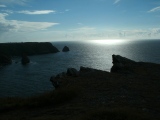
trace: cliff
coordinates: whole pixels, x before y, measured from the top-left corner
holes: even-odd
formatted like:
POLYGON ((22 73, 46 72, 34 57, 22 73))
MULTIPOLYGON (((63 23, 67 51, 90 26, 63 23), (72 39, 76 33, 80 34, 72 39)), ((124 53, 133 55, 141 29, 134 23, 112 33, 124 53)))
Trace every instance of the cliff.
POLYGON ((0 43, 0 53, 4 55, 11 56, 22 56, 23 54, 30 55, 37 55, 42 54, 55 53, 60 51, 50 43, 48 42, 26 42, 24 43, 0 43))
POLYGON ((29 119, 40 120, 45 119, 64 120, 160 120, 160 106, 159 102, 160 96, 160 64, 140 62, 137 62, 123 57, 119 55, 113 55, 113 66, 114 66, 110 72, 93 69, 91 68, 81 67, 79 71, 73 68, 69 68, 65 73, 61 73, 56 76, 51 78, 52 83, 57 80, 59 85, 57 89, 39 96, 36 96, 29 98, 22 99, 18 98, 8 98, 0 99, 0 119, 3 120, 10 119, 14 120, 21 119, 29 119))

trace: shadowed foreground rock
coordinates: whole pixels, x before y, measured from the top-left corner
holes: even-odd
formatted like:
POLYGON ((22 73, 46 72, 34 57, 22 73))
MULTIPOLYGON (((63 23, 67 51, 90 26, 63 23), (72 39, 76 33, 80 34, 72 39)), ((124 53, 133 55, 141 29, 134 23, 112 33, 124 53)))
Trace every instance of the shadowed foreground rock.
MULTIPOLYGON (((66 86, 70 86, 71 87, 75 86, 81 89, 81 95, 76 100, 69 105, 74 105, 74 108, 79 110, 79 115, 82 115, 81 110, 86 108, 88 110, 98 109, 102 107, 102 105, 104 109, 121 109, 125 111, 125 114, 127 114, 128 109, 135 109, 135 112, 129 114, 137 113, 137 111, 141 111, 140 115, 139 120, 160 120, 160 106, 159 102, 160 96, 160 64, 141 62, 137 62, 121 56, 119 55, 113 55, 113 65, 110 72, 84 67, 81 66, 79 71, 79 76, 76 77, 67 75, 55 80, 61 81, 59 83, 60 89, 66 86), (144 117, 145 115, 146 119, 141 119, 144 117), (78 108, 83 106, 83 108, 78 108)), ((70 116, 74 116, 71 113, 70 116)), ((126 118, 126 120, 131 120, 127 118, 126 118)), ((119 115, 121 112, 119 110, 119 115)), ((102 114, 98 115, 101 116, 102 114)), ((111 120, 113 119, 108 119, 111 120)), ((119 119, 114 119, 117 120, 119 119)))
POLYGON ((115 73, 113 72, 118 73, 129 73, 133 72, 133 68, 132 70, 133 66, 136 66, 138 63, 134 61, 127 58, 123 57, 119 55, 112 55, 112 61, 113 65, 111 69, 111 72, 115 73))

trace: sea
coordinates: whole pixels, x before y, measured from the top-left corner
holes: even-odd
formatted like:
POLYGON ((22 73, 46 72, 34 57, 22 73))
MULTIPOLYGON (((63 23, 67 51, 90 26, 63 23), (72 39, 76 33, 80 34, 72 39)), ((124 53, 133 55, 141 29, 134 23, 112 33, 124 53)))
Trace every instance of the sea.
POLYGON ((57 53, 41 55, 29 56, 31 62, 27 65, 22 65, 20 61, 21 61, 21 57, 14 57, 11 65, 0 67, 0 97, 25 97, 37 95, 48 91, 55 90, 50 81, 50 77, 59 73, 67 71, 67 68, 76 68, 78 71, 80 68, 80 66, 88 67, 105 71, 109 71, 112 66, 112 54, 123 56, 136 61, 140 61, 156 63, 160 64, 160 40, 94 40, 78 41, 56 41, 51 43, 61 51, 57 53), (62 52, 63 46, 68 46, 70 50, 69 52, 62 52))

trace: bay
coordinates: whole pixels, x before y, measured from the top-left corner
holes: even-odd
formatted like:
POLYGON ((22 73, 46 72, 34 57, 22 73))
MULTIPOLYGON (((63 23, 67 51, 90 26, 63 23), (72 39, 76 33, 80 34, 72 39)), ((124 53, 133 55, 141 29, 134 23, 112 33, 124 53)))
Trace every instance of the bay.
POLYGON ((21 58, 17 57, 13 58, 13 64, 6 66, 0 68, 0 97, 7 97, 20 96, 24 97, 42 93, 54 89, 50 81, 49 80, 52 75, 55 75, 61 72, 66 72, 67 68, 73 67, 79 70, 80 66, 89 67, 106 71, 109 71, 112 66, 112 55, 114 54, 123 56, 136 61, 140 61, 158 63, 160 64, 160 40, 95 40, 93 41, 88 40, 84 41, 69 41, 53 42, 51 43, 61 51, 64 46, 68 46, 71 50, 68 52, 61 52, 53 54, 40 55, 34 56, 29 56, 31 63, 25 66, 20 63, 21 58))

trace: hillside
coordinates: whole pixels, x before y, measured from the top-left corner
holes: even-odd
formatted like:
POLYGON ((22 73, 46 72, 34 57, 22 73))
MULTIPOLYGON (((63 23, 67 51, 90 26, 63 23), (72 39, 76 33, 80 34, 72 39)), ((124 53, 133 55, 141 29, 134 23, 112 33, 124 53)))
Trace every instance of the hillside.
POLYGON ((28 98, 6 98, 0 99, 0 119, 3 120, 9 119, 16 120, 24 119, 39 120, 78 120, 160 120, 160 105, 159 101, 160 97, 160 64, 148 63, 131 61, 123 57, 114 55, 116 56, 112 56, 113 60, 114 68, 112 66, 112 72, 108 72, 89 68, 81 67, 79 71, 77 76, 67 75, 58 78, 54 78, 60 83, 60 87, 53 91, 36 96, 28 98))

